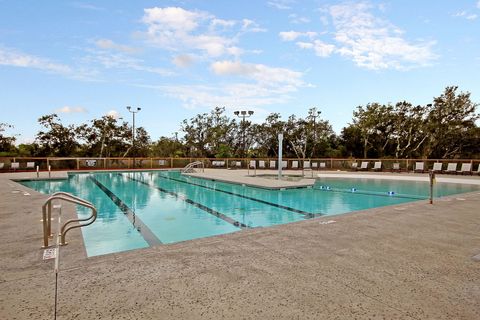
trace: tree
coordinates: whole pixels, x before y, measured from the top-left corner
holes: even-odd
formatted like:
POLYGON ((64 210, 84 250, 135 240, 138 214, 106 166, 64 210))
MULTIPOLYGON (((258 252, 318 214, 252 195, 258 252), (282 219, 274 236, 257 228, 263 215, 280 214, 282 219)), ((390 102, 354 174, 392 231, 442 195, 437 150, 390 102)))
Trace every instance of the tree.
POLYGON ((91 122, 91 126, 83 125, 78 128, 80 135, 84 141, 83 150, 83 154, 87 156, 108 157, 122 156, 131 145, 131 129, 125 121, 121 124, 118 124, 118 120, 110 116, 104 116, 99 119, 93 119, 91 122))
POLYGON ((470 93, 466 92, 457 93, 458 86, 451 86, 446 88, 443 94, 438 97, 434 98, 433 105, 429 110, 426 120, 426 133, 428 136, 423 153, 423 157, 436 158, 449 158, 461 155, 472 142, 468 142, 470 133, 475 131, 476 126, 475 122, 479 119, 479 115, 476 111, 477 104, 473 103, 470 98, 470 93))
POLYGON ((394 129, 393 107, 390 105, 381 105, 377 103, 370 103, 365 108, 360 105, 354 113, 353 124, 358 127, 363 143, 363 157, 367 158, 369 155, 375 157, 382 157, 386 155, 386 150, 391 140, 394 129))
POLYGON ((55 114, 51 114, 49 115, 45 115, 38 119, 39 123, 47 130, 37 132, 36 141, 40 145, 39 155, 46 156, 72 156, 77 154, 79 143, 75 137, 80 134, 79 130, 74 125, 64 126, 60 123, 59 117, 55 114))
POLYGON ((7 136, 3 133, 9 128, 13 128, 13 126, 6 123, 0 123, 0 153, 6 153, 15 152, 16 149, 14 144, 16 140, 17 139, 13 136, 7 136))

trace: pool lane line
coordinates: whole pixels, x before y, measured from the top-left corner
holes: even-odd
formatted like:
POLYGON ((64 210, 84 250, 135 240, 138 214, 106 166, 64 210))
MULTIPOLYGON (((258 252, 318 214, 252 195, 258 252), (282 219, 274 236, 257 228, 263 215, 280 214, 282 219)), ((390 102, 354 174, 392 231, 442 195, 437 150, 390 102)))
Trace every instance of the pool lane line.
POLYGON ((286 210, 301 214, 308 218, 312 218, 321 216, 325 215, 321 213, 313 213, 305 211, 274 203, 259 199, 247 196, 232 192, 224 190, 214 188, 199 184, 169 177, 166 177, 158 173, 158 176, 165 179, 192 185, 219 192, 239 197, 257 202, 286 210))
POLYGON ((428 198, 421 197, 409 196, 397 194, 390 195, 388 194, 375 193, 371 192, 371 193, 363 191, 353 191, 337 189, 322 189, 313 187, 314 190, 323 191, 333 192, 344 193, 349 193, 363 195, 370 195, 382 197, 397 198, 407 199, 414 200, 427 200, 428 198))
POLYGON ((88 176, 114 203, 125 215, 127 218, 150 246, 158 245, 162 243, 148 227, 126 204, 104 185, 95 178, 91 176, 88 176))
POLYGON ((203 205, 185 197, 176 193, 148 183, 128 176, 126 177, 129 179, 145 185, 149 187, 154 188, 162 192, 172 196, 198 208, 225 221, 226 222, 242 229, 246 229, 250 227, 230 217, 229 217, 222 213, 203 205))

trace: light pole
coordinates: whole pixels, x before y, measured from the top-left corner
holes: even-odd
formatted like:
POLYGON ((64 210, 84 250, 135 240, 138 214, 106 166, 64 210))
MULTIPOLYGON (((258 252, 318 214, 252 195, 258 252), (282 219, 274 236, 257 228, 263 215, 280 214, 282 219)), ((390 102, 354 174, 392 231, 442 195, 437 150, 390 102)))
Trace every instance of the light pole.
POLYGON ((139 112, 142 109, 138 107, 133 110, 131 106, 128 106, 126 107, 129 112, 132 113, 133 118, 132 137, 132 143, 133 161, 133 169, 135 169, 135 114, 139 112))
POLYGON ((314 157, 315 148, 316 142, 316 118, 319 117, 321 112, 316 110, 318 109, 315 107, 312 108, 313 128, 313 140, 312 153, 312 157, 314 157))
POLYGON ((253 115, 254 113, 254 111, 248 110, 247 111, 243 110, 241 111, 235 111, 234 113, 237 117, 242 118, 243 128, 242 137, 243 135, 242 141, 243 139, 242 145, 243 143, 242 157, 245 158, 245 118, 247 118, 253 115))

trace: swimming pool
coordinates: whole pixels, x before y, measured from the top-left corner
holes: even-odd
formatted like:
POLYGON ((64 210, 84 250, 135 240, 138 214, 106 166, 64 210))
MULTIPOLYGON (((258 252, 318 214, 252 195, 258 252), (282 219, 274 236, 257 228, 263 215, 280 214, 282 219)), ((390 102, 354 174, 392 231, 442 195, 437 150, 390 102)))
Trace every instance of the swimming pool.
MULTIPOLYGON (((334 215, 371 208, 404 203, 428 198, 428 182, 326 178, 318 179, 312 188, 277 190, 269 190, 185 176, 177 171, 151 171, 149 172, 105 172, 69 174, 67 180, 36 180, 20 182, 26 186, 43 193, 48 194, 59 191, 68 192, 92 202, 98 208, 98 217, 96 223, 81 229, 88 256, 93 256, 206 237, 235 232, 248 228, 265 227, 299 221, 325 215, 334 215)), ((435 189, 436 197, 479 190, 479 186, 456 184, 438 184, 435 189)), ((85 208, 77 207, 79 217, 85 217, 90 214, 85 208)))

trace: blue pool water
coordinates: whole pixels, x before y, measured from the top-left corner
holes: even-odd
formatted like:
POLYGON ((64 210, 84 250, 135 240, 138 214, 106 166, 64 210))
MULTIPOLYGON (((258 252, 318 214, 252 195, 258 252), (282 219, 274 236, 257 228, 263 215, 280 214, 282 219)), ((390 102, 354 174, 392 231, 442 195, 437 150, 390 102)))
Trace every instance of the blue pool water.
MULTIPOLYGON (((92 256, 146 247, 162 243, 171 243, 233 232, 246 228, 265 227, 308 219, 325 215, 334 215, 359 210, 404 203, 429 198, 429 188, 427 182, 351 179, 319 179, 312 188, 277 190, 268 190, 195 178, 181 175, 178 171, 157 171, 153 172, 119 172, 70 174, 66 180, 34 181, 21 182, 26 186, 46 194, 62 191, 71 193, 92 202, 98 208, 98 217, 95 223, 82 229, 88 256, 92 256)), ((479 186, 455 184, 437 184, 434 189, 436 197, 479 190, 479 186)), ((77 212, 80 217, 86 217, 90 212, 79 206, 77 212)))

